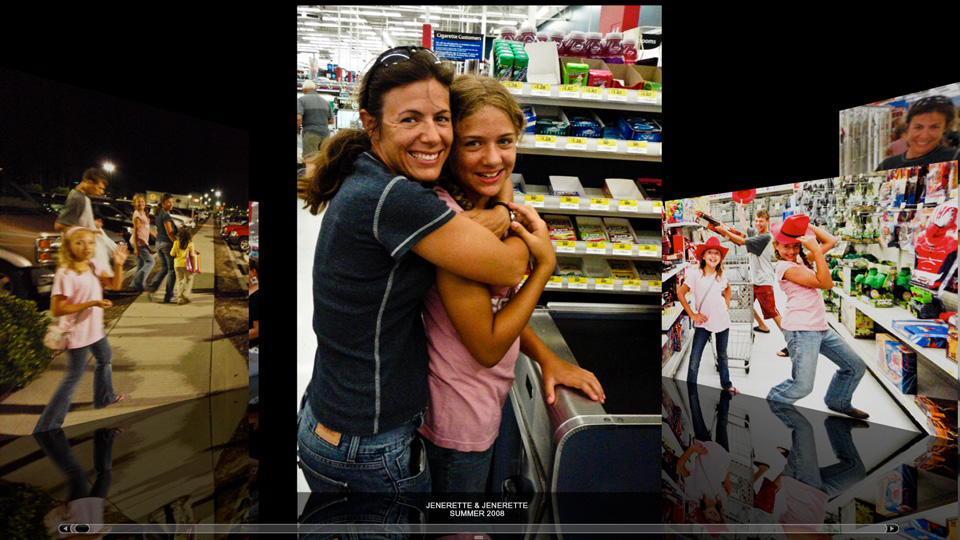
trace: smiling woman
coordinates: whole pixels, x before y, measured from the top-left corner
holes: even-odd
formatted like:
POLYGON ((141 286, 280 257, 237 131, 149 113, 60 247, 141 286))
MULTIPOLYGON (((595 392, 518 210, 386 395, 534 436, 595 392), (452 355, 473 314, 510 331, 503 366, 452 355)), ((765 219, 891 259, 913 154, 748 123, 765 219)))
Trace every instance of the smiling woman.
POLYGON ((956 108, 951 99, 944 96, 930 96, 916 101, 908 110, 906 120, 906 141, 908 146, 906 152, 885 159, 876 170, 886 170, 925 165, 958 159, 958 149, 942 146, 942 137, 951 127, 956 116, 956 108))
MULTIPOLYGON (((430 476, 414 432, 422 424, 428 396, 426 336, 419 310, 424 295, 434 283, 435 266, 483 283, 515 287, 521 280, 529 257, 525 242, 518 237, 502 242, 484 227, 450 210, 425 184, 436 181, 453 143, 449 90, 454 73, 429 50, 419 47, 400 47, 383 52, 365 76, 358 92, 363 130, 343 130, 324 142, 318 154, 307 162, 306 176, 298 180, 298 195, 314 214, 325 212, 316 246, 313 270, 313 328, 318 340, 313 372, 297 416, 301 468, 312 491, 420 492, 430 490, 430 476)), ((498 212, 505 221, 507 212, 499 209, 486 212, 498 212)))

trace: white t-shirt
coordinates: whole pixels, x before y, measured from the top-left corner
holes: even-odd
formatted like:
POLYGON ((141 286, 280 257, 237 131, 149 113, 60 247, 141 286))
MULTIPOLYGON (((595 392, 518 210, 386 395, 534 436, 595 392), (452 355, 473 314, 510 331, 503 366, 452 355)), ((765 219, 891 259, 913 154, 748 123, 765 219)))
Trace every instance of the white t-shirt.
POLYGON ((709 276, 705 276, 698 266, 686 269, 686 279, 684 283, 689 287, 693 295, 693 301, 696 312, 707 317, 707 322, 702 324, 694 322, 694 326, 715 333, 721 332, 730 328, 731 322, 729 311, 723 294, 728 285, 727 276, 718 279, 715 273, 709 276))

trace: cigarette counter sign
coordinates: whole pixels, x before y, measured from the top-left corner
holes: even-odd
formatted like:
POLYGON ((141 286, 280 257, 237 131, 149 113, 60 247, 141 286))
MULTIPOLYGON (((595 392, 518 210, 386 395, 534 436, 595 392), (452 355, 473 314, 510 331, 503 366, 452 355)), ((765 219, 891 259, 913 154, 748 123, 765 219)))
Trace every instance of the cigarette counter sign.
POLYGON ((458 61, 473 60, 482 60, 483 48, 483 34, 474 34, 450 32, 434 32, 433 48, 439 57, 446 59, 458 61))

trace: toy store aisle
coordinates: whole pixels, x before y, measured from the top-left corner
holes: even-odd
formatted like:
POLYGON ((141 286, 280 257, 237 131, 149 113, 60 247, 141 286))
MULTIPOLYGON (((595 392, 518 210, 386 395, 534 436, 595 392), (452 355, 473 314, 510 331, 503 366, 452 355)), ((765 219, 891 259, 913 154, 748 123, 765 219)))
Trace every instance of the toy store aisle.
MULTIPOLYGON (((755 333, 749 375, 741 367, 730 367, 731 381, 741 393, 758 397, 765 397, 770 389, 790 376, 792 364, 790 358, 777 356, 777 352, 785 346, 785 341, 778 327, 770 319, 768 323, 770 334, 755 333)), ((868 370, 862 379, 854 395, 853 405, 870 414, 869 422, 878 422, 891 427, 912 431, 920 431, 898 404, 868 370)), ((831 379, 837 368, 829 359, 821 355, 817 364, 817 372, 813 393, 796 402, 797 406, 819 411, 830 412, 824 403, 823 399, 831 379)), ((715 367, 712 344, 708 344, 703 353, 698 376, 698 384, 720 388, 719 375, 715 367)), ((686 352, 675 374, 678 380, 686 380, 690 352, 686 352)), ((778 288, 774 286, 777 306, 786 305, 786 298, 778 288)), ((732 362, 733 366, 743 365, 739 362, 732 362)))

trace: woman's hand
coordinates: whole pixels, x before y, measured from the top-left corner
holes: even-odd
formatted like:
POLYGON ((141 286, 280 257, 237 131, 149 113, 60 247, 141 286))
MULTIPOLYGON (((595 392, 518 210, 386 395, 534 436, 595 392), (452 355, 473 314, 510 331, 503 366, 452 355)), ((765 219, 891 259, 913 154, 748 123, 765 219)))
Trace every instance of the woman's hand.
POLYGON ((499 238, 503 236, 510 228, 510 216, 509 211, 498 205, 490 209, 476 209, 462 212, 462 215, 471 219, 488 229, 499 238))
POLYGON ((704 315, 698 313, 691 316, 691 317, 694 322, 698 324, 703 324, 707 322, 708 321, 708 317, 704 315))
POLYGON ((601 403, 605 403, 605 395, 601 384, 593 373, 562 360, 558 357, 555 357, 548 362, 541 363, 542 376, 546 395, 546 402, 551 405, 555 400, 555 386, 560 385, 579 389, 592 399, 601 403))
POLYGON ((517 218, 511 224, 511 228, 527 245, 538 265, 547 265, 552 269, 556 263, 556 254, 550 239, 548 229, 543 219, 539 216, 534 208, 526 205, 518 205, 514 203, 508 203, 510 207, 516 214, 517 218))

